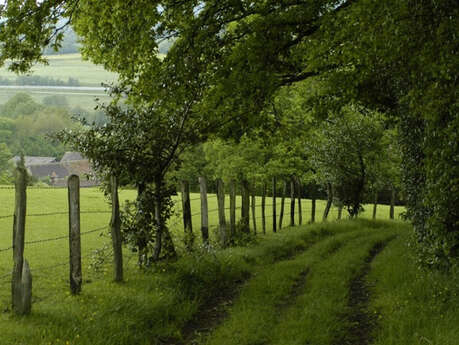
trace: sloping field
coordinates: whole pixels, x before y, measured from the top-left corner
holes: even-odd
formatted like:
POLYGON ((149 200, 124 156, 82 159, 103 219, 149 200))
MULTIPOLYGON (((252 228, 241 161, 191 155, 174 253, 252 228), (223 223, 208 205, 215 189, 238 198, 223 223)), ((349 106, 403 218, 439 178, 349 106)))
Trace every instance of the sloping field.
MULTIPOLYGON (((176 263, 160 264, 144 272, 136 268, 136 256, 125 248, 126 280, 123 284, 111 283, 110 239, 107 235, 108 207, 100 191, 96 189, 81 189, 82 227, 82 238, 84 283, 81 296, 69 296, 67 259, 68 255, 66 190, 60 189, 30 189, 25 256, 30 262, 34 281, 32 315, 23 318, 13 317, 9 311, 9 272, 11 265, 11 220, 13 190, 0 189, 0 250, 0 297, 1 308, 0 321, 0 345, 89 344, 93 345, 176 344, 293 344, 429 344, 454 345, 458 336, 458 304, 457 277, 418 271, 411 247, 406 246, 411 230, 408 224, 395 221, 341 221, 290 228, 286 227, 276 234, 271 233, 269 224, 267 234, 257 236, 257 243, 249 246, 222 250, 196 248, 192 254, 184 254, 176 263)), ((177 245, 181 247, 183 228, 178 214, 170 221, 177 245)), ((199 213, 198 194, 193 194, 192 213, 199 213)), ((121 191, 121 200, 135 198, 135 191, 121 191)), ((303 202, 304 222, 308 220, 307 200, 303 202)), ((210 222, 216 230, 216 213, 210 212, 210 222)), ((209 197, 209 210, 216 208, 214 196, 209 197)), ((194 218, 195 233, 199 233, 199 215, 194 218)))
MULTIPOLYGON (((46 77, 66 81, 70 78, 78 79, 81 86, 100 86, 102 82, 106 83, 116 81, 116 74, 106 71, 103 67, 81 59, 81 54, 65 54, 61 55, 51 55, 46 57, 49 63, 48 65, 37 64, 31 70, 31 75, 46 77)), ((8 71, 6 67, 2 67, 0 70, 0 76, 13 80, 16 78, 16 74, 12 72, 8 71)))

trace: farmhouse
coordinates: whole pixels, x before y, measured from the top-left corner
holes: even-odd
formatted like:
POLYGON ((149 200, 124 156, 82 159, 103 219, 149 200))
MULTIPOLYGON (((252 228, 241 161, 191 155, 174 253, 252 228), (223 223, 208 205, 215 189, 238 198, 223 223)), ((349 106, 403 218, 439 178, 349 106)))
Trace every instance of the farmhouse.
MULTIPOLYGON (((93 186, 98 184, 97 180, 89 160, 84 158, 79 152, 66 152, 59 162, 55 157, 45 157, 25 156, 25 165, 30 175, 35 179, 48 182, 51 185, 57 187, 65 187, 68 176, 75 174, 80 177, 80 185, 83 187, 93 186)), ((14 157, 13 159, 16 163, 20 157, 14 157)))

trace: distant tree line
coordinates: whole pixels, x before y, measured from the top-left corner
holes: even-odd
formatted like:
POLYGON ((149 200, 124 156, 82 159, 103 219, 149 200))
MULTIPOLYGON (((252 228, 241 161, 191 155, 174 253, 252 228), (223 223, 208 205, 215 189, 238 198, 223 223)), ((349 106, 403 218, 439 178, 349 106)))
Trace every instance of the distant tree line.
POLYGON ((0 85, 10 86, 67 86, 76 87, 80 86, 79 80, 75 78, 69 77, 66 81, 45 76, 31 75, 22 75, 17 77, 14 80, 0 76, 0 85))

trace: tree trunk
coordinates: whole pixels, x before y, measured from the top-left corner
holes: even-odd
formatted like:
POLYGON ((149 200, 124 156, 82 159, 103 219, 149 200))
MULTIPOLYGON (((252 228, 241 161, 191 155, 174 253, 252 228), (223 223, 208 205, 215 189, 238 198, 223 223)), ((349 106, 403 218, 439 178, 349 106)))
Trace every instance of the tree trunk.
POLYGON ((251 200, 252 218, 253 228, 255 236, 257 233, 256 215, 256 196, 253 194, 252 193, 251 200))
POLYGON ((273 177, 272 182, 272 201, 273 217, 272 222, 273 220, 273 232, 276 233, 277 231, 277 224, 276 205, 276 192, 277 194, 276 187, 277 189, 276 182, 276 177, 273 177))
POLYGON ((112 175, 110 179, 111 191, 111 196, 112 212, 110 224, 112 240, 113 251, 114 257, 114 281, 119 282, 123 281, 123 264, 122 247, 121 224, 120 211, 119 207, 118 186, 118 180, 116 176, 112 175))
POLYGON ((185 246, 188 251, 192 250, 193 246, 194 238, 193 240, 192 221, 191 211, 190 198, 189 185, 188 181, 182 181, 181 186, 182 209, 183 215, 183 223, 185 235, 185 246))
POLYGON ((279 221, 279 230, 282 229, 283 218, 284 214, 285 202, 285 198, 287 191, 287 186, 288 186, 286 181, 284 181, 282 193, 281 200, 281 205, 279 221))
POLYGON ((297 178, 297 190, 298 208, 298 224, 301 225, 302 225, 302 206, 301 202, 302 196, 302 184, 299 178, 297 178))
POLYGON ((201 231, 203 244, 206 246, 209 244, 209 238, 208 215, 208 211, 207 188, 207 183, 205 177, 199 177, 200 190, 201 204, 201 231))
POLYGON ((295 181, 293 176, 290 181, 290 225, 291 227, 295 225, 295 219, 294 221, 295 211, 295 181))
POLYGON ((226 247, 228 238, 227 233, 226 225, 225 210, 225 200, 224 185, 222 180, 221 179, 217 179, 217 194, 218 206, 219 224, 219 228, 220 242, 222 247, 226 247))
POLYGON ((265 181, 263 184, 262 190, 261 209, 262 226, 262 230, 263 234, 266 234, 266 225, 265 212, 266 200, 266 196, 267 186, 265 181))
POLYGON ((177 256, 175 249, 172 238, 169 231, 165 226, 165 222, 162 215, 163 199, 163 181, 162 177, 157 177, 155 183, 155 224, 156 226, 155 243, 153 254, 153 261, 157 261, 161 258, 161 254, 165 252, 164 258, 173 258, 177 256))
POLYGON ((395 203, 396 193, 395 188, 392 187, 391 191, 390 208, 390 219, 394 220, 394 211, 395 203))
POLYGON ((328 216, 332 205, 333 198, 333 194, 332 187, 331 183, 327 183, 327 201, 326 206, 324 210, 323 217, 323 221, 327 221, 328 216))
POLYGON ((241 217, 242 231, 248 233, 250 232, 249 221, 250 198, 248 181, 244 180, 242 182, 242 198, 241 213, 241 217))
POLYGON ((230 237, 231 241, 234 237, 236 232, 236 184, 234 180, 230 182, 230 237))
POLYGON ((376 191, 374 194, 374 201, 373 208, 372 219, 375 220, 376 218, 377 210, 378 198, 378 194, 376 191))

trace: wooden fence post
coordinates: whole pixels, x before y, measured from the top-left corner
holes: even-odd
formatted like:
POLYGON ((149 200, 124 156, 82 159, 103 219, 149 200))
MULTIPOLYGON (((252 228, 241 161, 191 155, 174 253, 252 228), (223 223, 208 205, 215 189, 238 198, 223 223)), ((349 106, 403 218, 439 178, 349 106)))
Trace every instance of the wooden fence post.
POLYGON ((302 184, 299 178, 297 178, 297 188, 298 210, 298 224, 301 225, 302 225, 302 206, 301 202, 302 196, 302 184))
POLYGON ((76 175, 71 175, 68 179, 68 192, 69 214, 69 238, 70 260, 70 290, 73 295, 77 294, 81 292, 82 280, 81 255, 80 225, 80 210, 79 177, 76 175))
POLYGON ((226 221, 225 214, 225 198, 224 185, 222 180, 221 179, 217 179, 217 194, 218 204, 219 224, 219 228, 220 240, 222 247, 226 247, 228 238, 227 237, 226 221))
POLYGON ((233 239, 235 235, 236 231, 236 184, 234 180, 232 180, 230 184, 230 238, 233 239))
POLYGON ((276 190, 277 188, 276 183, 277 185, 276 177, 273 177, 272 180, 272 201, 273 219, 273 232, 276 233, 277 231, 277 224, 276 205, 276 190))
POLYGON ((294 226, 295 224, 294 215, 295 217, 295 182, 293 176, 290 181, 290 226, 294 226))
POLYGON ((279 230, 282 229, 283 218, 284 214, 285 202, 285 198, 287 191, 287 181, 284 181, 282 193, 281 200, 281 206, 279 220, 279 230))
POLYGON ((249 216, 250 202, 250 198, 248 181, 244 180, 242 182, 242 196, 241 215, 242 231, 249 233, 250 231, 249 221, 250 215, 249 216))
POLYGON ((192 250, 193 246, 194 238, 193 240, 192 221, 190 199, 189 185, 188 181, 182 181, 181 186, 182 209, 183 215, 183 223, 185 235, 185 245, 188 251, 192 250))
POLYGON ((13 260, 12 285, 12 309, 15 314, 20 315, 30 314, 31 309, 32 285, 32 278, 27 260, 23 259, 25 236, 26 206, 27 200, 26 190, 27 186, 27 172, 25 167, 22 156, 16 170, 15 193, 15 205, 13 231, 13 260))
POLYGON ((373 210, 372 219, 375 220, 376 218, 377 210, 378 198, 378 194, 376 191, 374 194, 374 199, 373 210))
POLYGON ((251 197, 251 202, 252 216, 252 220, 254 233, 256 236, 257 232, 256 215, 256 197, 254 193, 253 193, 251 197))
POLYGON ((266 193, 267 187, 266 182, 264 182, 262 188, 261 210, 262 224, 262 230, 263 234, 266 234, 266 221, 265 216, 266 198, 266 193))
POLYGON ((208 245, 209 243, 209 239, 208 216, 208 210, 207 189, 207 185, 206 178, 204 177, 199 177, 200 190, 201 208, 201 228, 202 240, 204 245, 208 245))
POLYGON ((112 175, 110 178, 111 192, 111 196, 112 212, 110 224, 112 241, 114 257, 114 282, 123 282, 123 264, 122 247, 121 224, 118 190, 118 180, 116 176, 112 175))
POLYGON ((311 202, 311 217, 310 224, 315 223, 316 219, 316 190, 317 192, 316 185, 314 184, 312 185, 311 202))

